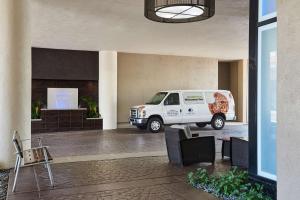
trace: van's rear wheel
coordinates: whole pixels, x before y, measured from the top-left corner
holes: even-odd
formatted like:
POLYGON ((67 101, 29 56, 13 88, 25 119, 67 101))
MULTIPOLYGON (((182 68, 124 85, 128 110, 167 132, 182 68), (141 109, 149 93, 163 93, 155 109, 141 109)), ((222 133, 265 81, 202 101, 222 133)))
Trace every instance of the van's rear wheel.
POLYGON ((162 130, 162 126, 163 126, 162 122, 159 118, 155 117, 151 118, 150 118, 147 125, 147 129, 151 132, 153 133, 157 133, 161 131, 162 130))
POLYGON ((225 120, 222 116, 218 115, 217 115, 214 117, 213 118, 211 122, 211 126, 216 130, 220 130, 224 128, 225 124, 225 120))
POLYGON ((203 128, 208 124, 206 123, 196 123, 197 126, 201 128, 203 128))

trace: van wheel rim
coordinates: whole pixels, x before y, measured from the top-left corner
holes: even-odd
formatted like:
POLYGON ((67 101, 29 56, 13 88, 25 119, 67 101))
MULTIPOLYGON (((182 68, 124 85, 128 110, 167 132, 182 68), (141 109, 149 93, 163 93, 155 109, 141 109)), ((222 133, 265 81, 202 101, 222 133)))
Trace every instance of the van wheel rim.
POLYGON ((151 129, 155 131, 159 130, 160 128, 160 123, 157 121, 153 121, 151 124, 151 129))
POLYGON ((215 126, 219 128, 223 126, 223 120, 219 119, 218 118, 215 122, 215 126))

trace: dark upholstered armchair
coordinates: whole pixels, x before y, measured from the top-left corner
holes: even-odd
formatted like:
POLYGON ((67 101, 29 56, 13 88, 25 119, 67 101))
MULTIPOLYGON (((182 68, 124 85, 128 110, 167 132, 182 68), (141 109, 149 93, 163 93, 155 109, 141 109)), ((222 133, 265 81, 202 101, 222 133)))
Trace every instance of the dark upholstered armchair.
POLYGON ((193 163, 208 162, 214 164, 215 160, 215 140, 214 136, 200 137, 187 138, 186 134, 183 129, 177 128, 166 127, 165 130, 166 147, 167 145, 168 156, 170 163, 183 166, 188 165, 195 164, 193 163))
POLYGON ((232 166, 235 166, 243 168, 248 168, 248 154, 249 156, 248 149, 248 145, 249 145, 247 140, 241 138, 231 137, 231 162, 232 166))

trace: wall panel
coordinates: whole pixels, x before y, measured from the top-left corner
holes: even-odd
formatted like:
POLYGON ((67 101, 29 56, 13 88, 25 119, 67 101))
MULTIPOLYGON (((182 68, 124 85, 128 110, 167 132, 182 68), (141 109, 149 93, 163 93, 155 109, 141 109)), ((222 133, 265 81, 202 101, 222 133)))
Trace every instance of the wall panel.
POLYGON ((66 80, 99 80, 99 53, 96 51, 90 51, 68 50, 55 49, 37 48, 32 48, 32 79, 43 79, 66 80))

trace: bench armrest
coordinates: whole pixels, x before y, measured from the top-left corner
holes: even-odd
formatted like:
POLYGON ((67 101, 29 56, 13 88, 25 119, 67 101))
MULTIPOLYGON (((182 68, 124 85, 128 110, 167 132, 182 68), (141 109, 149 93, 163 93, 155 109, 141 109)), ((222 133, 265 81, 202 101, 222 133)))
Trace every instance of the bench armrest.
POLYGON ((42 149, 40 148, 44 149, 44 148, 48 149, 50 147, 48 146, 41 146, 37 147, 29 148, 33 150, 35 149, 42 149))

